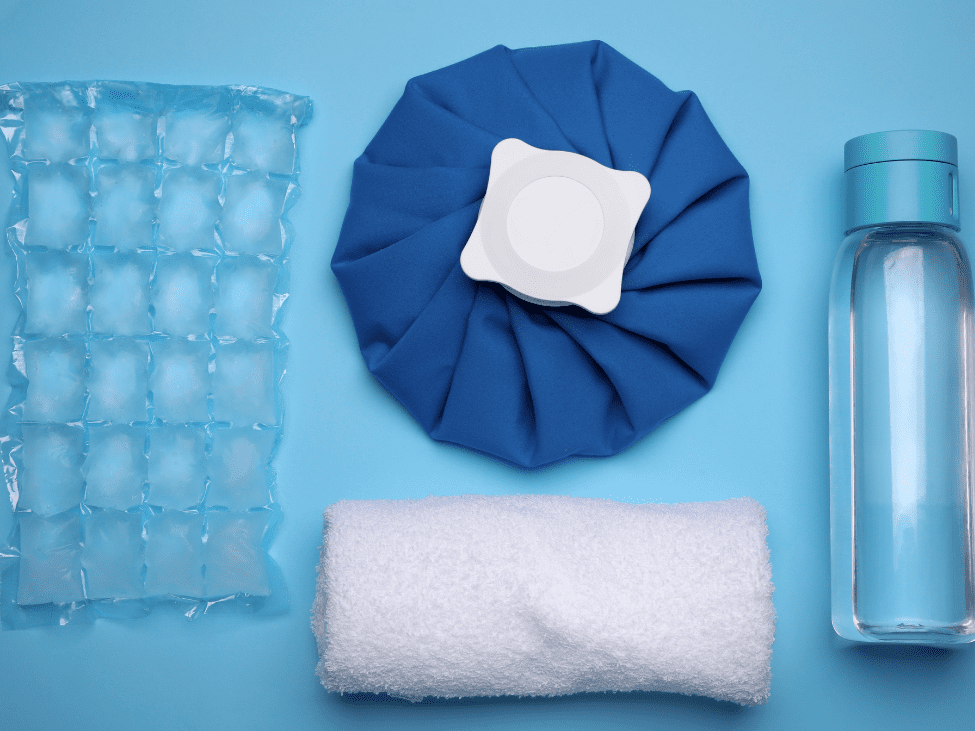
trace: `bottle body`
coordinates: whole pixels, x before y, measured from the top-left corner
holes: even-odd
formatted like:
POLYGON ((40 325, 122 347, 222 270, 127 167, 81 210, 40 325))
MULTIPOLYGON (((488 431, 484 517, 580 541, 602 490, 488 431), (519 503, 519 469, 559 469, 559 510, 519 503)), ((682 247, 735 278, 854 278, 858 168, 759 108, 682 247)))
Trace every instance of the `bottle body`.
POLYGON ((855 231, 846 238, 835 261, 829 304, 831 538, 832 620, 837 633, 850 640, 944 645, 975 640, 975 569, 973 565, 972 404, 975 361, 971 270, 963 246, 951 228, 934 224, 884 224, 855 231))

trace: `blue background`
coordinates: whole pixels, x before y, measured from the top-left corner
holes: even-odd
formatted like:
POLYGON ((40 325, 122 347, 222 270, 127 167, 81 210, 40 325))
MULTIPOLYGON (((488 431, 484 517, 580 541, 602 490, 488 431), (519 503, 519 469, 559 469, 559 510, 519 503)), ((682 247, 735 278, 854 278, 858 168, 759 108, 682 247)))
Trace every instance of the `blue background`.
MULTIPOLYGON (((792 3, 685 0, 679 3, 498 0, 474 4, 435 0, 416 3, 290 0, 171 0, 149 4, 100 1, 0 0, 0 80, 127 79, 175 83, 262 85, 308 95, 315 101, 315 116, 300 138, 303 197, 290 215, 297 229, 286 328, 292 342, 285 386, 285 437, 276 467, 284 522, 271 550, 288 582, 292 609, 280 618, 209 616, 193 622, 163 611, 143 620, 0 633, 0 729, 165 729, 524 728, 860 728, 971 728, 975 714, 975 651, 851 647, 834 636, 829 624, 826 306, 829 272, 842 235, 842 145, 851 136, 884 129, 927 128, 948 131, 959 137, 962 226, 975 220, 975 6, 968 0, 928 2, 801 0, 792 3), (572 461, 534 472, 520 471, 453 446, 433 443, 365 370, 341 294, 328 266, 348 199, 352 165, 411 78, 502 43, 514 47, 603 39, 675 89, 695 90, 721 135, 751 175, 754 237, 765 286, 732 347, 713 391, 633 447, 614 458, 572 461), (417 497, 466 492, 571 494, 634 501, 680 502, 751 495, 767 507, 777 614, 771 702, 757 709, 660 693, 406 703, 374 697, 341 697, 325 692, 314 675, 317 653, 309 624, 323 509, 341 498, 417 497)), ((14 311, 7 269, 0 290, 0 331, 9 332, 14 311)), ((7 536, 8 517, 0 510, 0 535, 7 536)))

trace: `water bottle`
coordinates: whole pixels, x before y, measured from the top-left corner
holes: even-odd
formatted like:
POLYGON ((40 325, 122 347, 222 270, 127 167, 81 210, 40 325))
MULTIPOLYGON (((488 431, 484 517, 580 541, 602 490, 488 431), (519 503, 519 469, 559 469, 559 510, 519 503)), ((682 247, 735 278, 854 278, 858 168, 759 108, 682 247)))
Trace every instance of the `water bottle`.
POLYGON ((908 130, 869 134, 849 140, 845 145, 846 237, 834 263, 829 302, 829 353, 832 623, 839 636, 855 641, 947 645, 975 640, 975 597, 973 583, 972 406, 974 375, 972 278, 966 252, 959 238, 957 143, 953 136, 940 132, 908 130))

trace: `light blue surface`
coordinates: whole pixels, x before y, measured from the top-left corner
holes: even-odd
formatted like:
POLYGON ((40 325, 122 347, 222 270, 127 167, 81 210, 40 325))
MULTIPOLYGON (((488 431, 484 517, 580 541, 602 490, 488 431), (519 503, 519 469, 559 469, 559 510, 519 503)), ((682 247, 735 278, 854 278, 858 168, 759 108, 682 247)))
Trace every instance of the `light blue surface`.
MULTIPOLYGON (((906 2, 669 3, 575 2, 408 3, 180 1, 135 8, 131 3, 0 0, 0 74, 4 81, 115 78, 206 84, 248 83, 312 96, 316 116, 300 137, 303 196, 293 210, 292 297, 284 325, 292 342, 285 385, 285 436, 277 463, 279 497, 285 518, 271 550, 289 585, 293 608, 281 618, 207 617, 192 623, 162 612, 145 620, 0 633, 0 727, 5 729, 90 728, 322 729, 369 728, 857 729, 966 728, 975 714, 975 652, 849 647, 834 636, 829 621, 826 309, 830 266, 842 238, 843 143, 853 136, 882 129, 938 129, 959 137, 959 170, 975 170, 975 5, 965 0, 939 3, 936 10, 906 2), (751 176, 753 226, 764 288, 733 346, 712 392, 633 447, 612 459, 576 461, 529 474, 448 445, 434 443, 368 374, 355 346, 351 322, 328 265, 348 199, 352 164, 412 77, 502 43, 512 48, 590 39, 602 38, 673 88, 695 90, 716 127, 751 176), (337 499, 520 491, 670 502, 751 495, 767 507, 778 620, 770 703, 756 709, 662 694, 408 704, 326 695, 313 674, 317 655, 309 624, 322 509, 337 499)), ((12 305, 6 287, 0 294, 0 327, 7 331, 12 305)), ((975 185, 961 188, 961 210, 975 212, 975 185)))

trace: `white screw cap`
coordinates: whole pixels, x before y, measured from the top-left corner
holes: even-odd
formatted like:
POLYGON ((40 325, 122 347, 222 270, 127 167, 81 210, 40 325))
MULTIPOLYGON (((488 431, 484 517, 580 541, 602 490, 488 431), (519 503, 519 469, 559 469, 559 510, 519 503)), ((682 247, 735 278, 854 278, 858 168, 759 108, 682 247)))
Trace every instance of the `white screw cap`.
POLYGON ((647 178, 638 172, 613 170, 577 153, 541 150, 512 137, 496 144, 492 156, 487 190, 473 231, 461 255, 461 267, 473 280, 497 282, 527 301, 550 306, 578 305, 597 315, 610 313, 620 301, 622 273, 632 251, 635 226, 652 193, 647 178))

